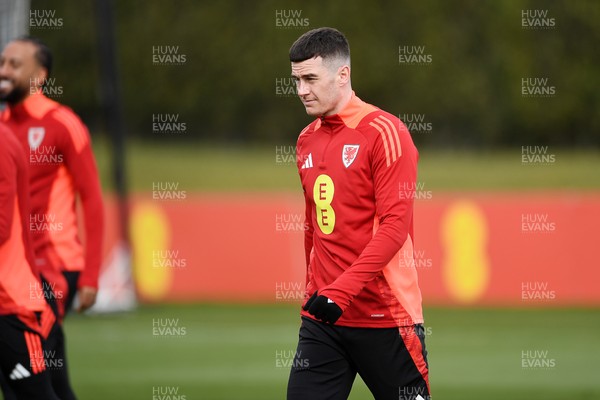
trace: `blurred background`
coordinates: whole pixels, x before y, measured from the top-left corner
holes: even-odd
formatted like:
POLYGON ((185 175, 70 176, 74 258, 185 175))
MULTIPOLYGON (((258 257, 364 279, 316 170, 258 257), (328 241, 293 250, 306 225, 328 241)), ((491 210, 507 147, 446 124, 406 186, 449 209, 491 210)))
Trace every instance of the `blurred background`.
MULTIPOLYGON (((297 339, 299 305, 304 297, 303 200, 296 169, 295 144, 299 132, 311 121, 296 96, 287 53, 292 42, 308 29, 333 26, 346 33, 352 51, 352 85, 358 96, 404 120, 421 154, 415 198, 415 257, 424 299, 433 398, 441 399, 577 399, 600 398, 595 359, 599 351, 600 299, 597 248, 600 198, 600 24, 600 4, 594 0, 530 1, 241 1, 80 0, 0 0, 1 44, 25 32, 44 39, 54 51, 55 64, 46 95, 73 108, 90 129, 105 196, 108 222, 100 297, 94 312, 66 320, 72 382, 81 399, 283 399, 297 339)), ((350 399, 371 399, 359 377, 350 399)))

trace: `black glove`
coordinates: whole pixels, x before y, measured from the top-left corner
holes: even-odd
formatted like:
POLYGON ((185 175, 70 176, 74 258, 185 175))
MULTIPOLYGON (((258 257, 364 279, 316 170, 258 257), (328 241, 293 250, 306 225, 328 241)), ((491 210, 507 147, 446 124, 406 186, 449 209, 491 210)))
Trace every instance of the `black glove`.
POLYGON ((318 319, 328 323, 334 324, 339 319, 343 312, 341 308, 332 300, 324 296, 320 295, 319 296, 316 290, 303 307, 303 309, 313 315, 318 319))

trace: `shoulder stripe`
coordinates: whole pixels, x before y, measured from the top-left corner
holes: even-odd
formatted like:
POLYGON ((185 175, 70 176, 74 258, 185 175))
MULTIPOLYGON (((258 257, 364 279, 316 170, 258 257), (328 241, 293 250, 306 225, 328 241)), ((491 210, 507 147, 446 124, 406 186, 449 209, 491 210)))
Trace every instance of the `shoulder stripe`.
POLYGON ((83 148, 89 141, 89 136, 86 129, 81 121, 72 114, 73 113, 62 108, 59 108, 54 114, 55 118, 60 122, 64 124, 68 131, 71 139, 74 145, 77 152, 80 152, 83 148))
POLYGON ((382 127, 374 122, 370 122, 369 125, 373 127, 379 131, 383 142, 386 156, 386 165, 389 167, 391 165, 390 156, 390 151, 388 145, 386 136, 382 127))
POLYGON ((390 119, 382 115, 378 115, 369 125, 377 129, 380 133, 385 149, 387 166, 389 166, 397 160, 402 154, 401 146, 398 131, 390 119))
POLYGON ((391 129, 391 132, 395 142, 398 155, 399 158, 402 154, 402 150, 398 132, 395 125, 391 120, 386 117, 382 115, 378 117, 375 119, 380 119, 384 121, 388 124, 391 129))
POLYGON ((392 162, 396 161, 397 157, 396 150, 396 145, 394 141, 392 132, 391 132, 389 127, 385 122, 378 118, 375 118, 375 122, 379 123, 383 128, 384 129, 388 139, 389 144, 391 151, 392 162))

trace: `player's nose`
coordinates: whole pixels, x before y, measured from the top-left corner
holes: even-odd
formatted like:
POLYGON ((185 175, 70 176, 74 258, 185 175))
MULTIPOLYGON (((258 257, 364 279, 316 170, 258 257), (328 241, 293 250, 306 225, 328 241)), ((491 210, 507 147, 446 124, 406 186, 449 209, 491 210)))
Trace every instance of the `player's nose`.
POLYGON ((10 67, 9 63, 5 62, 0 62, 0 78, 5 78, 3 79, 11 78, 12 76, 12 72, 13 72, 10 67))
POLYGON ((308 85, 302 82, 302 80, 299 80, 297 84, 297 92, 299 96, 304 96, 308 94, 309 92, 308 85))

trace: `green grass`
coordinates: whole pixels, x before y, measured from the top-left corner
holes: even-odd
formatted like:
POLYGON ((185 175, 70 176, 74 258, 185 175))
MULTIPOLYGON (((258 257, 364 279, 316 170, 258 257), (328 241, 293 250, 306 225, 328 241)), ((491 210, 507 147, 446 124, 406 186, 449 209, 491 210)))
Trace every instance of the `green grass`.
MULTIPOLYGON (((168 144, 144 143, 139 141, 130 143, 127 154, 128 180, 132 192, 151 192, 153 182, 172 182, 179 183, 180 190, 199 191, 299 191, 299 181, 295 165, 276 162, 276 145, 271 145, 227 148, 210 146, 194 143, 186 144, 176 143, 168 144)), ((555 162, 547 165, 521 163, 521 148, 495 152, 485 152, 465 151, 451 152, 424 149, 420 150, 419 179, 427 190, 482 190, 487 191, 510 190, 591 190, 600 188, 597 172, 600 165, 600 151, 577 151, 548 148, 548 154, 555 154, 555 162)), ((105 141, 99 140, 94 144, 104 186, 109 189, 110 165, 110 149, 105 141)))
MULTIPOLYGON (((133 313, 98 316, 70 316, 66 322, 71 377, 79 399, 152 399, 153 387, 167 387, 177 389, 181 399, 235 400, 284 400, 289 369, 276 366, 276 351, 295 351, 299 321, 297 305, 222 305, 200 304, 182 306, 168 305, 143 307, 133 313), (153 319, 179 319, 179 328, 185 328, 185 335, 177 337, 153 336, 153 319)), ((427 338, 433 398, 462 400, 477 399, 499 400, 540 399, 579 399, 600 398, 600 382, 597 378, 597 356, 600 352, 597 334, 600 330, 599 310, 571 309, 460 309, 426 308, 426 321, 431 333, 427 338), (524 370, 521 365, 521 352, 528 350, 548 351, 548 357, 555 360, 555 368, 524 370)), ((350 400, 372 399, 362 382, 357 379, 350 400)))
MULTIPOLYGON (((255 400, 284 399, 289 369, 276 367, 276 351, 293 352, 296 344, 299 320, 297 307, 286 305, 203 305, 143 307, 133 313, 102 316, 72 316, 66 322, 72 381, 80 399, 152 399, 153 387, 177 389, 182 399, 228 400, 233 399, 255 400), (152 320, 179 318, 179 326, 185 327, 186 335, 181 337, 155 337, 152 331, 152 320)), ((600 326, 599 310, 565 309, 454 309, 426 308, 426 324, 431 327, 431 335, 427 337, 433 398, 465 400, 574 399, 600 398, 600 382, 597 378, 597 356, 600 352, 598 337, 600 326), (521 351, 546 351, 557 364, 553 369, 522 369, 521 351)), ((176 182, 181 190, 245 192, 252 191, 292 191, 301 194, 295 165, 278 165, 274 145, 224 148, 193 144, 158 144, 135 142, 128 149, 128 181, 132 192, 151 192, 153 182, 176 182)), ((448 152, 421 149, 419 178, 426 190, 465 191, 599 190, 600 184, 597 174, 600 160, 599 152, 548 150, 556 156, 556 162, 549 165, 521 165, 521 148, 496 152, 448 152)), ((106 142, 97 141, 95 148, 104 187, 109 189, 110 153, 106 142)), ((372 399, 363 383, 357 378, 350 400, 372 399)))

